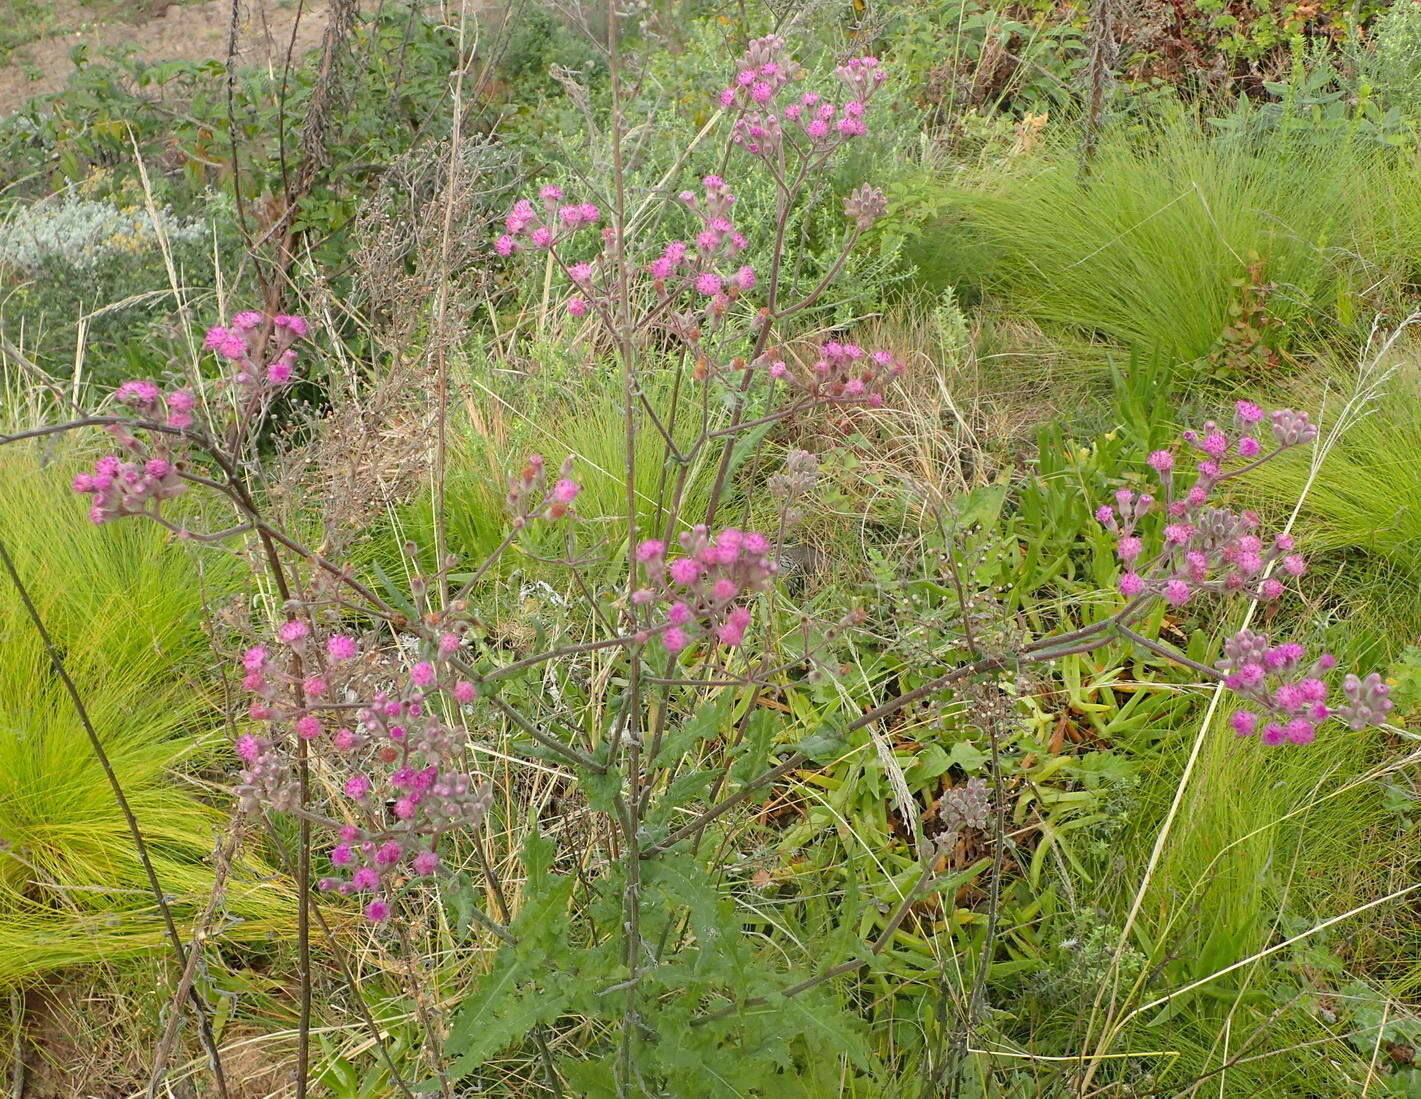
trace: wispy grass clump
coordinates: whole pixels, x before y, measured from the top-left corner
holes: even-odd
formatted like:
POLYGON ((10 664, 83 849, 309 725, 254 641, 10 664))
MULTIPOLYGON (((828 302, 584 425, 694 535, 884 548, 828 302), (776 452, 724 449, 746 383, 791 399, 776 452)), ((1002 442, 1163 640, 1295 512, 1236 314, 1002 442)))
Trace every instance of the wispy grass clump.
POLYGON ((1346 294, 1379 281, 1407 250, 1398 237, 1411 237, 1411 219, 1379 213, 1416 170, 1405 158, 1334 131, 1302 131, 1294 127, 1211 129, 1193 115, 1180 113, 1141 132, 1116 131, 1103 137, 1088 173, 1082 173, 1077 133, 1066 127, 1044 142, 1039 154, 1005 159, 975 175, 958 191, 975 266, 962 275, 1009 299, 1012 308, 1037 321, 1192 363, 1208 356, 1236 316, 1240 288, 1252 264, 1273 287, 1266 297, 1266 311, 1279 326, 1279 338, 1297 344, 1354 322, 1346 294))
MULTIPOLYGON (((226 821, 226 807, 205 801, 200 774, 227 737, 205 681, 207 639, 201 626, 204 601, 221 599, 232 591, 233 567, 224 557, 205 556, 202 573, 155 528, 132 523, 94 529, 67 487, 66 463, 14 445, 0 451, 0 532, 76 682, 150 846, 157 873, 181 923, 202 907, 214 884, 210 859, 226 821)), ((0 584, 0 906, 0 980, 15 980, 61 967, 165 948, 161 923, 128 830, 97 758, 11 583, 0 584)), ((269 879, 270 871, 249 859, 229 891, 226 909, 243 921, 228 934, 246 940, 268 936, 289 923, 290 891, 269 879)))
MULTIPOLYGON (((1399 364, 1376 406, 1349 428, 1328 455, 1306 499, 1300 519, 1310 545, 1321 551, 1363 551, 1410 577, 1412 583, 1421 582, 1421 476, 1417 476, 1421 452, 1421 363, 1413 359, 1399 364)), ((1306 461, 1297 458, 1257 472, 1257 483, 1284 498, 1296 494, 1308 474, 1306 461)))

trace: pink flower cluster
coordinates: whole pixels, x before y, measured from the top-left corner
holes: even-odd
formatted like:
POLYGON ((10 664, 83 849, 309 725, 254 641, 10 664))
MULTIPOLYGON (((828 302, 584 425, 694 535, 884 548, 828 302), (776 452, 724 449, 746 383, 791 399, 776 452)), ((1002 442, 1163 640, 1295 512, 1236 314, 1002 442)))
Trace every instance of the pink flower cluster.
MULTIPOLYGON (((150 380, 129 380, 118 387, 114 398, 134 419, 155 425, 137 437, 126 423, 107 427, 125 453, 100 458, 92 471, 74 477, 74 491, 91 495, 90 517, 97 525, 122 516, 148 514, 158 519, 160 502, 183 493, 182 462, 189 449, 189 439, 182 434, 194 425, 198 399, 187 387, 165 390, 150 380)), ((241 386, 249 396, 258 397, 289 383, 296 355, 290 344, 310 332, 307 323, 298 316, 278 315, 271 320, 272 342, 277 357, 262 372, 253 364, 253 337, 264 324, 263 316, 253 310, 235 314, 229 326, 214 326, 207 333, 204 345, 236 363, 238 371, 225 381, 241 386)))
POLYGON ((757 280, 753 267, 736 263, 736 258, 747 246, 746 238, 735 227, 729 216, 736 199, 721 177, 710 174, 702 179, 703 198, 688 190, 680 192, 679 199, 700 220, 702 227, 690 243, 679 240, 668 242, 661 255, 647 265, 655 290, 664 297, 690 289, 699 297, 708 299, 708 312, 714 317, 722 316, 735 296, 754 287, 757 280))
POLYGON ((774 157, 787 142, 803 155, 825 153, 868 132, 864 118, 868 100, 886 79, 886 72, 876 58, 866 56, 853 59, 836 68, 836 75, 846 87, 848 98, 841 104, 816 93, 808 92, 780 108, 774 102, 786 85, 802 76, 802 68, 787 54, 784 40, 774 35, 752 41, 740 63, 734 83, 718 95, 722 108, 737 108, 740 112, 733 125, 732 140, 756 156, 774 157))
POLYGON ((150 457, 141 462, 125 461, 112 454, 99 459, 91 473, 80 473, 73 479, 73 487, 77 492, 90 494, 92 498, 89 514, 91 521, 97 525, 120 517, 143 514, 155 510, 159 501, 179 495, 186 489, 176 466, 169 458, 150 457))
POLYGON ((596 224, 600 219, 600 210, 592 203, 570 204, 563 203, 564 194, 561 188, 550 184, 540 190, 541 211, 528 198, 517 201, 505 220, 505 232, 495 240, 495 251, 504 258, 530 247, 546 250, 566 240, 583 228, 596 224))
MULTIPOLYGON (((686 189, 678 197, 701 224, 692 240, 674 240, 666 244, 661 253, 644 266, 656 294, 663 299, 688 292, 697 304, 692 312, 673 315, 671 326, 685 333, 697 332, 703 323, 720 320, 738 295, 756 285, 755 269, 736 260, 747 245, 746 237, 736 229, 729 216, 736 199, 721 177, 712 175, 704 177, 702 196, 686 189)), ((556 216, 563 225, 559 230, 543 232, 548 223, 539 220, 531 202, 521 199, 507 219, 507 226, 518 231, 498 237, 495 247, 500 255, 509 256, 525 247, 524 241, 553 250, 577 229, 595 219, 595 206, 562 206, 556 216)), ((601 258, 567 265, 567 274, 577 292, 567 301, 568 312, 577 318, 589 314, 594 303, 610 299, 610 291, 601 280, 601 258)), ((555 187, 543 188, 544 201, 550 211, 563 193, 555 187)))
POLYGON ((1344 703, 1335 709, 1328 706, 1329 688, 1320 676, 1335 666, 1334 657, 1325 653, 1304 670, 1304 648, 1295 641, 1272 645, 1268 635, 1244 629, 1224 643, 1224 657, 1217 664, 1226 686, 1257 708, 1235 711, 1230 722, 1240 738, 1259 734, 1263 744, 1273 746, 1287 742, 1304 745, 1312 743, 1321 724, 1333 716, 1356 730, 1380 722, 1392 708, 1388 687, 1375 672, 1362 679, 1349 673, 1343 684, 1344 703))
POLYGON ((732 85, 721 92, 719 97, 720 105, 727 108, 739 104, 749 107, 767 105, 785 85, 802 77, 803 69, 787 52, 787 44, 781 36, 769 35, 750 41, 740 61, 735 79, 732 85))
MULTIPOLYGON (((113 425, 108 429, 129 457, 110 454, 99 459, 91 472, 77 474, 72 483, 74 491, 92 496, 89 517, 96 525, 129 515, 157 514, 160 502, 183 493, 186 486, 180 474, 180 456, 187 450, 183 438, 159 431, 141 439, 122 425, 113 425)), ((196 398, 187 388, 165 391, 151 381, 135 380, 122 383, 114 397, 137 418, 184 430, 192 425, 196 398)))
POLYGON ((348 823, 331 822, 340 840, 329 852, 333 873, 318 882, 322 890, 370 897, 363 911, 373 923, 390 916, 389 894, 404 880, 431 877, 439 868, 438 844, 443 834, 480 825, 492 801, 488 784, 458 768, 466 748, 464 730, 444 723, 438 701, 442 695, 458 706, 473 702, 478 694, 472 682, 459 678, 450 660, 463 643, 457 633, 444 633, 432 653, 403 675, 391 672, 401 687, 379 691, 362 703, 332 705, 337 679, 346 679, 341 697, 349 697, 356 688, 346 671, 361 654, 353 637, 334 634, 320 646, 305 619, 293 617, 280 628, 275 652, 260 644, 248 649, 242 657, 243 687, 254 697, 248 714, 263 730, 242 735, 234 747, 244 766, 238 787, 245 805, 291 811, 298 803, 293 748, 306 740, 320 761, 329 766, 342 794, 338 815, 348 823), (341 724, 353 709, 354 722, 341 724))
POLYGON ((547 474, 543 457, 535 453, 530 456, 521 471, 510 478, 507 499, 513 518, 514 528, 521 528, 533 519, 558 520, 568 515, 573 501, 580 491, 580 485, 570 477, 573 460, 570 455, 562 465, 559 475, 550 488, 546 487, 547 474))
POLYGON ((876 409, 884 404, 884 393, 890 381, 905 372, 903 363, 886 350, 866 351, 857 344, 828 341, 820 346, 818 356, 805 371, 796 372, 782 359, 773 359, 768 362, 767 371, 771 378, 793 384, 815 398, 841 402, 863 402, 876 409))
POLYGON ((309 336, 310 328, 306 320, 296 315, 280 314, 270 318, 270 337, 262 352, 267 361, 264 366, 253 358, 259 346, 257 337, 267 324, 267 318, 257 311, 247 310, 234 314, 228 326, 216 325, 209 329, 204 340, 204 346, 232 362, 237 369, 231 380, 249 397, 264 396, 291 383, 297 355, 292 345, 296 340, 309 336))
POLYGON ((665 618, 653 628, 659 631, 664 649, 674 655, 706 636, 714 636, 720 644, 735 647, 743 643, 752 615, 744 600, 770 586, 779 567, 770 554, 770 540, 763 534, 727 528, 712 537, 706 527, 699 525, 679 537, 685 555, 668 561, 665 542, 650 539, 639 544, 635 554, 648 583, 633 593, 633 602, 640 606, 663 606, 665 618))
POLYGON ((1197 592, 1242 593, 1264 600, 1276 600, 1285 590, 1284 582, 1273 574, 1275 564, 1284 576, 1299 576, 1305 569, 1304 559, 1295 552, 1292 537, 1282 534, 1266 539, 1259 534, 1260 518, 1250 510, 1240 513, 1208 504, 1218 483, 1270 459, 1286 448, 1308 442, 1317 435, 1306 414, 1282 409, 1269 418, 1275 446, 1265 454, 1256 429, 1265 417, 1257 405, 1240 401, 1236 409, 1234 438, 1210 421, 1201 432, 1187 431, 1183 439, 1205 456, 1196 464, 1197 478, 1182 494, 1176 490, 1176 455, 1170 450, 1153 451, 1147 461, 1162 483, 1162 499, 1124 489, 1116 493, 1116 506, 1102 505, 1095 518, 1118 537, 1115 551, 1125 570, 1119 581, 1119 591, 1129 599, 1153 594, 1176 606, 1185 605, 1197 592), (1145 539, 1135 532, 1142 518, 1159 503, 1166 519, 1159 544, 1147 554, 1145 539))

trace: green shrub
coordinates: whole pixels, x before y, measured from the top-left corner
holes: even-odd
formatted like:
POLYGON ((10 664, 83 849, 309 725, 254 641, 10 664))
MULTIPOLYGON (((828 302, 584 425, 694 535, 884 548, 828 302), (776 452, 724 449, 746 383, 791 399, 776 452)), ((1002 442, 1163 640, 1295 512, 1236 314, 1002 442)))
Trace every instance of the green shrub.
POLYGON ((1379 92, 1397 106, 1415 117, 1421 117, 1421 4, 1413 0, 1395 0, 1375 21, 1373 53, 1369 67, 1371 76, 1379 92))

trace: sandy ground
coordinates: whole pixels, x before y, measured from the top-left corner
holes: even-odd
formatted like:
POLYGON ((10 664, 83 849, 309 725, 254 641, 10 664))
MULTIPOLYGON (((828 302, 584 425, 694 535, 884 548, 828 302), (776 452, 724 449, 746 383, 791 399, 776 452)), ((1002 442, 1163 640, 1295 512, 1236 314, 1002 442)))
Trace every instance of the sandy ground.
MULTIPOLYGON (((64 88, 74 68, 69 55, 77 43, 88 43, 91 58, 107 46, 132 45, 143 59, 152 60, 225 58, 232 19, 232 0, 209 0, 203 3, 166 5, 132 0, 126 7, 97 9, 73 0, 54 0, 56 25, 73 29, 20 46, 0 69, 0 115, 11 112, 33 96, 64 88), (124 18, 114 18, 112 11, 124 11, 124 18)), ((238 0, 238 53, 245 64, 281 63, 296 25, 296 55, 319 44, 330 16, 326 0, 306 0, 297 25, 297 0, 238 0)))

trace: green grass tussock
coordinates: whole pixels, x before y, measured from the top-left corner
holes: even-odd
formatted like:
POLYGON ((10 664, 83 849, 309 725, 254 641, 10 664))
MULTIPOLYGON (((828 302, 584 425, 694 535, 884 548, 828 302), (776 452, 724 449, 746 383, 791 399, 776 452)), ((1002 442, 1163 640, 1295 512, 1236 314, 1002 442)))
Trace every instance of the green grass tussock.
MULTIPOLYGON (((233 565, 221 557, 205 557, 202 572, 155 527, 130 523, 95 529, 66 484, 72 465, 59 456, 11 445, 0 453, 0 531, 82 696, 150 847, 160 881, 171 896, 180 922, 191 919, 210 893, 214 874, 209 861, 228 819, 224 803, 207 799, 201 772, 226 751, 227 730, 213 723, 202 607, 231 591, 233 565)), ((0 834, 0 979, 9 981, 129 953, 164 948, 158 916, 126 825, 74 709, 8 577, 0 589, 0 834)), ((257 859, 242 864, 225 900, 228 913, 240 920, 226 934, 236 940, 265 939, 290 925, 290 891, 257 859)))

